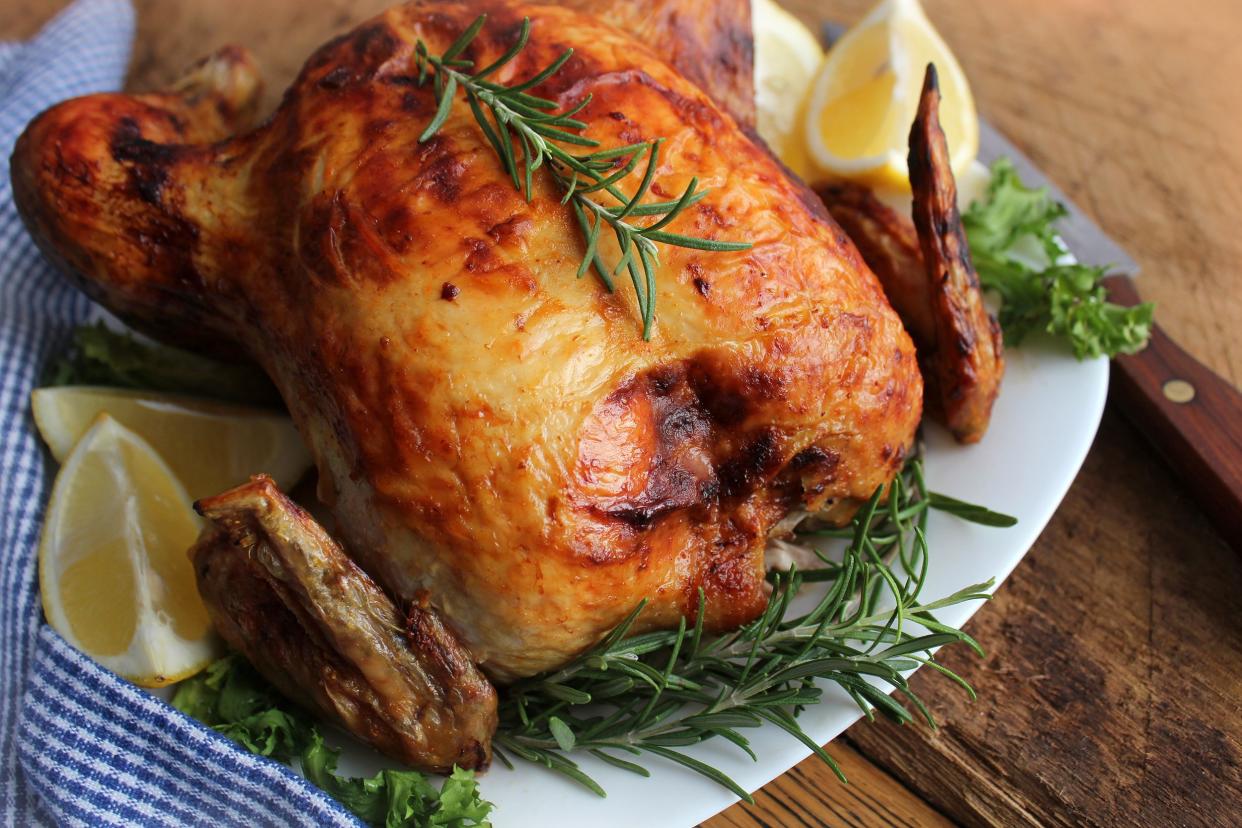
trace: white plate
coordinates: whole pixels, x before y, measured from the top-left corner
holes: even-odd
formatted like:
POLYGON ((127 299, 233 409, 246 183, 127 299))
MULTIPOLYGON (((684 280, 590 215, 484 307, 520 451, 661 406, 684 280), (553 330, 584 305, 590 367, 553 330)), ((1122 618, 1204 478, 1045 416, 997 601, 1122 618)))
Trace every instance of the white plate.
MULTIPOLYGON (((1106 399, 1109 365, 1105 358, 1079 363, 1060 345, 1036 336, 1019 348, 1006 352, 1007 370, 988 433, 979 446, 959 447, 941 427, 926 425, 925 473, 930 489, 1018 517, 1019 523, 1008 529, 981 527, 935 511, 930 516, 928 538, 931 560, 922 596, 933 599, 993 578, 998 588, 1039 536, 1078 473, 1097 431, 1106 399)), ((518 760, 512 772, 498 762, 480 778, 480 793, 496 805, 491 817, 495 827, 562 826, 678 828, 694 826, 738 801, 732 793, 685 768, 653 756, 631 757, 651 770, 651 778, 638 777, 585 755, 573 757, 609 794, 603 799, 556 773, 518 760)), ((743 730, 759 760, 754 761, 720 738, 688 749, 687 753, 723 771, 752 793, 811 755, 808 749, 772 724, 743 730)), ((862 717, 857 705, 838 687, 828 686, 821 702, 803 712, 798 721, 815 742, 826 745, 862 717)), ((337 733, 328 738, 343 749, 339 769, 342 773, 369 776, 394 763, 346 735, 337 733)), ((959 628, 983 605, 977 602, 950 607, 936 613, 941 621, 959 628)), ((1005 700, 982 698, 978 704, 1004 704, 1005 700)), ((985 650, 995 642, 980 641, 985 650)))
MULTIPOLYGON (((938 598, 990 578, 1003 581, 1023 557, 1055 511, 1078 472, 1097 431, 1106 397, 1109 367, 1106 358, 1080 363, 1056 344, 1034 338, 1021 349, 1010 349, 1004 382, 987 435, 978 446, 958 447, 944 430, 928 425, 925 468, 930 488, 1019 518, 1015 528, 985 528, 933 511, 928 532, 931 560, 923 597, 938 598)), ((639 759, 653 772, 650 778, 636 776, 591 758, 574 756, 609 794, 605 799, 542 767, 519 763, 513 772, 498 763, 480 779, 481 794, 497 805, 492 818, 497 828, 588 825, 597 828, 644 826, 694 826, 737 801, 731 793, 686 769, 653 756, 639 759)), ((759 761, 754 762, 724 740, 712 740, 687 752, 721 769, 752 793, 808 756, 810 751, 773 725, 745 730, 759 761)), ((806 710, 799 719, 806 732, 821 744, 826 744, 860 718, 860 711, 844 692, 832 685, 820 704, 806 710)), ((392 763, 356 743, 345 744, 340 769, 346 773, 369 775, 392 763)), ((959 627, 981 606, 977 604, 953 606, 937 613, 941 621, 959 627)), ((983 698, 978 704, 1003 704, 1005 700, 983 698)))

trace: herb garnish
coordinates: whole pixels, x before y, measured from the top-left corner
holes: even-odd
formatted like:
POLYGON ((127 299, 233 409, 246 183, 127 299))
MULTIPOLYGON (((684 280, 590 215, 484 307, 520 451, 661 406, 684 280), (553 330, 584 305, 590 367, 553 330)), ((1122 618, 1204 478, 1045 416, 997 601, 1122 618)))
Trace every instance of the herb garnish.
POLYGON ((700 596, 699 624, 626 637, 643 608, 642 604, 596 647, 555 672, 521 681, 505 690, 494 754, 509 765, 508 754, 558 771, 603 796, 605 791, 565 754, 582 749, 610 764, 646 776, 649 771, 627 758, 646 753, 674 761, 722 785, 749 803, 751 796, 727 775, 679 750, 713 737, 723 737, 754 758, 742 729, 772 723, 799 740, 844 778, 834 760, 798 725, 797 713, 823 695, 816 681, 834 682, 843 688, 871 719, 875 710, 902 724, 914 718, 907 708, 870 682, 877 681, 906 698, 929 725, 936 727, 931 713, 909 687, 902 673, 927 664, 974 693, 963 679, 934 660, 929 650, 951 643, 963 643, 982 654, 972 637, 937 621, 933 612, 961 602, 986 599, 991 582, 973 585, 939 600, 923 601, 920 595, 927 571, 926 521, 932 508, 990 526, 1012 526, 1014 518, 927 491, 920 459, 914 458, 893 483, 885 504, 878 489, 845 530, 808 530, 803 536, 847 537, 848 544, 839 562, 824 557, 822 570, 776 573, 768 607, 757 620, 721 636, 704 635, 700 596), (795 616, 790 603, 808 581, 831 581, 830 587, 811 612, 795 616))
POLYGON ((178 685, 171 705, 214 728, 251 752, 289 764, 296 758, 305 776, 367 824, 387 828, 423 828, 427 826, 445 826, 449 828, 487 828, 492 804, 480 798, 473 772, 456 768, 437 791, 421 773, 408 770, 385 770, 368 779, 342 777, 335 771, 339 751, 327 747, 318 726, 305 714, 284 700, 242 657, 233 654, 212 664, 202 673, 178 685))
POLYGON ((101 323, 82 325, 74 330, 70 348, 48 367, 43 385, 97 385, 198 395, 254 405, 281 406, 282 402, 270 380, 256 365, 229 364, 163 345, 148 344, 135 339, 132 334, 113 331, 101 323))
POLYGON ((1036 189, 1024 187, 1009 159, 999 159, 992 165, 990 185, 984 198, 973 203, 961 218, 969 240, 971 256, 983 286, 998 293, 1002 301, 999 318, 1007 343, 1017 346, 1031 331, 1042 330, 1068 340, 1079 359, 1136 352, 1147 345, 1154 307, 1149 303, 1128 308, 1108 302, 1101 280, 1106 274, 1105 268, 1063 263, 1067 251, 1056 232, 1055 223, 1068 213, 1065 207, 1051 198, 1046 188, 1036 189), (1046 260, 1046 267, 1033 266, 1040 257, 1046 260))
POLYGON ((585 253, 576 273, 579 279, 592 268, 609 292, 614 290, 613 278, 628 271, 643 322, 643 339, 650 340, 655 312, 659 244, 710 251, 737 251, 751 248, 749 243, 721 241, 667 232, 663 229, 706 194, 693 177, 680 197, 673 200, 642 203, 655 177, 662 138, 584 154, 573 154, 558 144, 592 148, 599 143, 580 134, 588 125, 574 117, 590 103, 589 95, 564 112, 554 112, 558 103, 527 93, 554 75, 573 56, 570 48, 533 77, 509 87, 486 79, 515 58, 527 44, 531 28, 530 18, 524 19, 517 40, 501 57, 482 69, 468 74, 473 62, 459 57, 477 37, 487 17, 481 14, 440 56, 431 55, 421 38, 415 48, 420 84, 433 77, 437 111, 419 139, 424 142, 434 136, 446 121, 458 89, 463 90, 474 117, 518 190, 531 200, 534 171, 544 167, 563 194, 561 203, 571 205, 585 240, 585 253), (609 268, 599 251, 602 227, 607 224, 616 240, 621 258, 609 268), (616 186, 634 171, 645 157, 646 166, 634 195, 628 196, 616 186), (633 219, 653 216, 654 222, 639 225, 633 219), (603 193, 616 203, 597 201, 603 193))

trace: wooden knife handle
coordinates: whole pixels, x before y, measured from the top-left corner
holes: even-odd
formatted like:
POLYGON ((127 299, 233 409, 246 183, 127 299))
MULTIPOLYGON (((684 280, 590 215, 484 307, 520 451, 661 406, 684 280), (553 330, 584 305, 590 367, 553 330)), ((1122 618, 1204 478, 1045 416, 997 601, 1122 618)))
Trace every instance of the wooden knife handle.
MULTIPOLYGON (((1227 542, 1242 554, 1242 393, 1184 351, 1157 325, 1153 325, 1149 346, 1138 354, 1114 358, 1112 394, 1126 416, 1153 444, 1182 478, 1227 542)), ((1110 276, 1104 281, 1112 301, 1127 306, 1140 302, 1132 280, 1124 276, 1110 276)))

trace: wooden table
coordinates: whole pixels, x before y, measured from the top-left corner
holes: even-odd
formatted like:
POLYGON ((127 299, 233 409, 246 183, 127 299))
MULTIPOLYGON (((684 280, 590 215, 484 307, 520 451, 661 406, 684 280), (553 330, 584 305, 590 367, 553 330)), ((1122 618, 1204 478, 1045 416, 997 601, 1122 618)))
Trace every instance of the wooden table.
MULTIPOLYGON (((1242 563, 1216 536, 1171 474, 1115 409, 1109 409, 1084 470, 1029 556, 967 628, 989 651, 983 660, 955 651, 945 660, 975 686, 981 699, 971 704, 949 684, 923 671, 913 683, 942 721, 941 729, 860 723, 830 746, 852 781, 843 786, 816 760, 809 760, 763 789, 756 807, 735 806, 708 823, 712 828, 733 826, 1115 824, 1235 826, 1242 816, 1242 563)), ((1158 319, 1192 353, 1236 385, 1242 378, 1242 17, 1237 0, 989 0, 925 0, 928 12, 965 65, 982 113, 1016 142, 1143 265, 1141 291, 1159 304, 1158 319)), ((326 37, 388 4, 386 0, 228 0, 191 4, 168 0, 138 0, 139 32, 131 84, 140 89, 168 80, 192 58, 229 41, 251 46, 265 67, 273 101, 306 55, 326 37)), ((0 17, 0 38, 33 32, 65 0, 30 0, 0 17)), ((809 21, 824 15, 847 23, 859 18, 871 0, 785 0, 809 21)))

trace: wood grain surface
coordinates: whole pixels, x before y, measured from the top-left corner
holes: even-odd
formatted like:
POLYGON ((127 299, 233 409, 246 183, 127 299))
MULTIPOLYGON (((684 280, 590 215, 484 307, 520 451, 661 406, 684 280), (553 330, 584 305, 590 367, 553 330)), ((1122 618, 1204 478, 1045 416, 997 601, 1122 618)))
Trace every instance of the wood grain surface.
MULTIPOLYGON (((1130 420, 1149 440, 1179 476, 1185 488, 1193 494, 1226 542, 1238 553, 1242 555, 1242 392, 1208 369, 1173 342, 1158 323, 1153 325, 1148 346, 1136 354, 1120 356, 1113 361, 1110 392, 1130 420)), ((1111 300, 1128 307, 1140 303, 1131 278, 1115 274, 1104 280, 1111 300)))
MULTIPOLYGON (((1213 531, 1185 489, 1113 407, 1113 401, 1082 473, 1030 554, 967 628, 989 651, 984 659, 953 652, 945 660, 974 684, 981 698, 972 703, 949 683, 923 671, 912 682, 940 718, 941 729, 861 723, 830 746, 852 781, 843 786, 818 761, 810 759, 764 788, 753 807, 735 806, 707 823, 711 828, 836 825, 1237 825, 1242 814, 1242 564, 1213 531)), ((1141 264, 1141 294, 1158 302, 1157 319, 1191 354, 1237 386, 1242 380, 1242 106, 1242 5, 1235 0, 989 0, 924 0, 927 11, 965 65, 982 114, 1000 128, 1141 264)), ((168 80, 196 56, 227 42, 243 43, 257 53, 269 78, 268 100, 273 102, 309 52, 329 35, 389 4, 384 0, 225 0, 192 4, 169 0, 138 0, 139 32, 130 85, 144 89, 168 80)), ((0 15, 0 38, 28 35, 65 0, 30 0, 0 15)), ((802 18, 852 22, 864 13, 872 0, 784 0, 802 18)))

